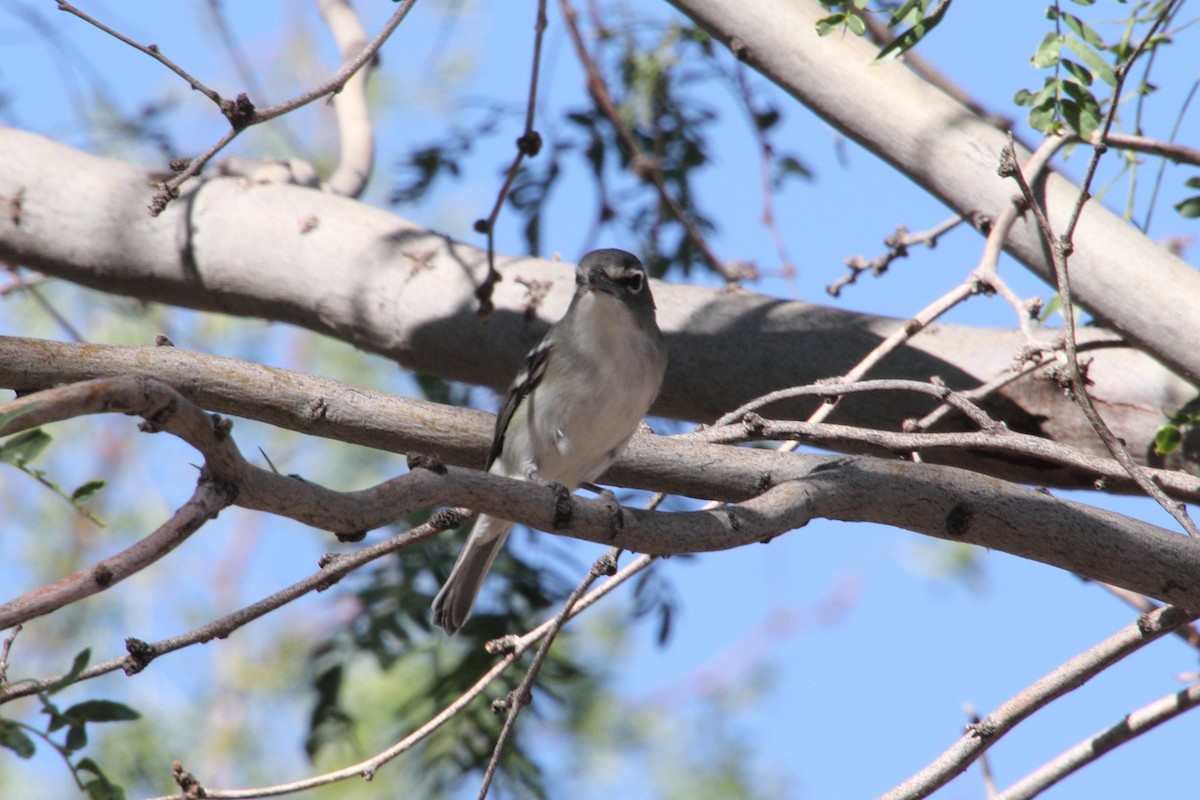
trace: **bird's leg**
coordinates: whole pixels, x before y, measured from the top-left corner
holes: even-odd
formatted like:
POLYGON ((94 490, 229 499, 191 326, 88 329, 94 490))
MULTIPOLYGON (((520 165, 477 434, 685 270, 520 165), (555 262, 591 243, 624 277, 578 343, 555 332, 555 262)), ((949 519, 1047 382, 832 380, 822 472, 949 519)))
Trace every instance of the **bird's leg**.
POLYGON ((573 515, 573 503, 570 490, 562 483, 544 478, 538 472, 536 466, 531 464, 526 466, 524 474, 525 479, 540 486, 553 490, 556 496, 553 521, 553 528, 558 529, 565 528, 570 522, 573 515))

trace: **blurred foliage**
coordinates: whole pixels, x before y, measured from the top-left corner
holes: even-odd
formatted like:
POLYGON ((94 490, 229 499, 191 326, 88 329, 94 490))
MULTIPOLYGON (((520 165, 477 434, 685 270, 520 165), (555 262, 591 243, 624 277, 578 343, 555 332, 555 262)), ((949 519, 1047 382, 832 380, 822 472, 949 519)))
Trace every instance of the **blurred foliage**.
POLYGON ((605 685, 616 676, 623 655, 630 649, 627 626, 620 609, 609 608, 582 621, 576 642, 602 680, 573 685, 565 727, 574 733, 567 738, 556 737, 557 729, 542 730, 539 735, 569 748, 570 756, 562 760, 573 767, 564 779, 573 798, 625 797, 635 790, 670 800, 770 799, 793 796, 781 776, 757 763, 753 737, 738 728, 738 719, 759 706, 776 681, 773 672, 760 665, 747 669, 719 662, 706 665, 701 672, 683 677, 653 696, 628 698, 608 691, 605 685))
MULTIPOLYGON (((784 114, 776 104, 757 105, 743 88, 746 79, 735 59, 702 30, 676 20, 667 22, 624 7, 614 10, 615 21, 598 19, 599 9, 592 9, 593 24, 586 39, 617 112, 619 129, 599 103, 562 109, 560 116, 539 118, 538 128, 546 144, 537 157, 526 162, 507 198, 507 206, 517 215, 529 254, 543 254, 543 220, 559 183, 569 170, 582 170, 595 185, 596 208, 590 240, 606 229, 615 230, 621 240, 633 241, 653 275, 660 277, 673 268, 686 277, 694 269, 712 269, 650 179, 651 172, 658 176, 694 227, 705 235, 717 232, 717 224, 701 207, 696 186, 697 179, 711 163, 710 142, 718 114, 708 96, 715 82, 745 98, 745 114, 764 145, 761 149, 775 191, 791 178, 811 179, 812 172, 798 155, 775 146, 768 140, 784 114), (636 164, 622 134, 626 130, 645 160, 636 164)), ((442 180, 461 176, 464 162, 478 140, 512 128, 498 124, 504 116, 513 122, 525 109, 488 104, 478 121, 453 125, 437 139, 413 149, 399 164, 390 200, 395 205, 419 204, 442 180)), ((459 116, 478 115, 474 109, 459 116)))
MULTIPOLYGON (((89 745, 88 725, 137 720, 141 714, 123 703, 93 697, 63 709, 51 698, 73 683, 90 662, 90 650, 86 649, 76 654, 71 666, 59 680, 37 693, 41 713, 47 717, 44 728, 0 716, 0 748, 5 748, 23 759, 32 758, 37 750, 37 741, 41 741, 60 756, 79 789, 91 800, 125 800, 126 794, 122 786, 110 780, 101 766, 91 757, 74 758, 89 745)), ((6 685, 19 685, 22 681, 18 680, 6 685)))
MULTIPOLYGON (((533 561, 525 547, 506 546, 497 559, 477 608, 462 631, 451 640, 431 627, 429 612, 436 589, 445 579, 465 533, 458 530, 403 551, 347 581, 352 587, 354 613, 315 647, 311 661, 315 694, 306 749, 317 764, 340 763, 370 755, 418 728, 468 690, 498 659, 485 651, 485 643, 517 631, 531 630, 554 611, 588 569, 570 554, 573 548, 545 535, 532 533, 540 557, 533 561), (380 676, 366 693, 358 684, 365 672, 380 676)), ((528 664, 531 653, 481 696, 415 748, 409 768, 421 767, 406 785, 411 797, 444 797, 466 782, 477 781, 490 757, 504 717, 494 714, 490 704, 516 685, 528 664)), ((581 700, 611 693, 608 673, 596 660, 601 654, 579 657, 574 625, 561 632, 539 674, 535 702, 524 714, 541 718, 577 719, 581 700)), ((559 796, 547 786, 537 748, 530 742, 529 723, 516 726, 504 753, 499 790, 517 797, 559 796)), ((628 636, 630 621, 642 615, 659 614, 661 635, 666 636, 673 600, 671 590, 650 570, 639 577, 634 606, 621 615, 623 636, 628 636)))
MULTIPOLYGON (((53 437, 41 428, 34 428, 9 436, 0 442, 0 463, 11 465, 32 478, 71 505, 76 512, 93 523, 102 527, 104 523, 87 509, 86 503, 105 486, 105 481, 97 478, 90 479, 82 483, 69 493, 52 480, 44 470, 30 466, 51 444, 53 437)), ((0 425, 35 407, 28 406, 16 412, 0 413, 0 425)))

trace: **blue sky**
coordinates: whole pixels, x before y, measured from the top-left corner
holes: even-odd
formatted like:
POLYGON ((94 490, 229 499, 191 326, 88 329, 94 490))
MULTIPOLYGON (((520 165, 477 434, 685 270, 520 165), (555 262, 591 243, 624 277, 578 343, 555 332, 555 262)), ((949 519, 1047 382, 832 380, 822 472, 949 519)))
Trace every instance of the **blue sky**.
MULTIPOLYGON (((931 574, 939 552, 923 537, 879 526, 818 522, 761 546, 665 563, 682 603, 670 644, 659 649, 649 626, 636 632, 637 647, 619 667, 620 685, 627 698, 691 713, 697 696, 764 671, 771 677, 761 703, 734 712, 728 722, 754 747, 756 767, 783 780, 788 798, 875 797, 933 759, 960 734, 966 701, 984 714, 1054 667, 1133 621, 1134 614, 1102 591, 1060 571, 997 553, 982 554, 977 582, 931 574), (781 619, 789 623, 777 638, 762 633, 781 619)), ((972 231, 958 230, 931 252, 918 252, 882 280, 866 279, 834 301, 823 293, 848 255, 876 255, 896 224, 923 230, 949 215, 939 203, 797 106, 780 98, 787 118, 778 141, 797 151, 816 171, 815 183, 794 183, 777 201, 776 214, 800 273, 794 282, 764 281, 756 291, 872 313, 907 317, 958 282, 977 262, 982 241, 972 231)), ((453 3, 421 3, 385 49, 375 90, 380 98, 378 170, 368 198, 383 201, 405 149, 437 139, 454 111, 451 98, 500 97, 518 108, 523 100, 532 38, 532 6, 470 4, 449 23, 442 12, 453 3)), ((166 92, 178 105, 166 124, 180 145, 200 151, 219 135, 223 122, 206 101, 154 62, 47 4, 0 2, 0 88, 9 99, 0 119, 92 150, 106 146, 78 122, 70 88, 91 62, 126 112, 166 92), (30 10, 46 20, 69 49, 58 52, 28 24, 30 10)), ((211 577, 184 610, 210 609, 200 620, 157 605, 130 618, 135 592, 161 591, 169 578, 147 576, 122 585, 119 606, 143 639, 171 635, 306 575, 328 543, 313 531, 230 511, 177 558, 214 558, 211 577), (241 581, 220 582, 233 569, 241 581)), ((1035 716, 990 751, 1001 788, 1099 728, 1182 686, 1174 675, 1195 668, 1196 653, 1170 636, 1035 716)), ((1022 114, 1008 103, 1015 91, 1042 83, 1027 59, 1049 27, 1039 3, 958 3, 920 50, 987 106, 1020 120, 1022 114)), ((757 162, 751 137, 730 96, 713 92, 710 102, 727 117, 713 138, 714 162, 700 181, 702 205, 721 225, 712 242, 720 256, 775 265, 775 249, 759 220, 757 162)), ((1200 742, 1200 718, 1192 714, 1139 739, 1045 793, 1046 798, 1177 797, 1200 742)), ((109 1, 78 4, 139 41, 151 42, 223 93, 235 94, 241 84, 213 46, 202 4, 109 1)), ((311 7, 273 1, 225 5, 236 32, 277 102, 292 88, 320 77, 311 57, 333 63, 317 32, 316 52, 296 56, 285 43, 314 24, 311 7)), ((520 122, 514 114, 503 133, 478 144, 462 180, 442 186, 428 201, 398 213, 478 245, 470 224, 489 207, 520 122)), ((253 633, 208 647, 136 679, 167 708, 186 699, 189 684, 219 670, 224 647, 253 654, 253 633)), ((1164 137, 1197 75, 1187 33, 1160 58, 1145 133, 1164 137)), ((137 461, 143 471, 115 483, 114 492, 155 484, 151 502, 167 511, 190 485, 187 448, 156 440, 137 461)), ((570 261, 579 256, 593 200, 581 174, 559 187, 544 239, 570 261)), ((551 8, 543 99, 548 108, 583 105, 581 78, 555 9, 551 8)), ((1170 212, 1187 171, 1169 170, 1151 236, 1194 235, 1196 229, 1170 212)), ((31 532, 9 530, 0 540, 0 582, 6 597, 23 588, 19 557, 31 532)), ((1013 313, 998 300, 975 299, 949 317, 969 324, 1009 326, 1013 313)), ((1080 494, 1076 498, 1164 524, 1161 512, 1145 501, 1080 494)), ((333 619, 329 596, 319 595, 289 610, 288 625, 312 615, 333 619)), ((1002 272, 1022 295, 1051 293, 1011 261, 1002 272)), ((975 799, 983 794, 978 774, 968 774, 936 796, 975 799)), ((524 244, 510 214, 497 229, 498 250, 518 253, 524 244)), ((291 134, 315 151, 328 144, 311 140, 314 110, 288 122, 291 134)), ((286 756, 270 781, 299 777, 307 770, 298 752, 286 756)), ((303 710, 275 723, 283 740, 302 741, 303 710)), ((400 371, 383 365, 375 387, 403 391, 410 386, 400 371)), ((275 147, 277 133, 255 130, 238 145, 259 152, 275 147)), ((371 31, 395 8, 391 3, 359 3, 371 31)), ((243 452, 270 436, 261 426, 238 424, 243 452)), ((638 797, 642 776, 623 772, 617 796, 638 797)), ((283 346, 249 355, 286 365, 291 355, 283 346)), ((1101 1, 1091 13, 1098 19, 1123 13, 1126 6, 1101 1)), ((1195 113, 1181 129, 1180 141, 1200 142, 1195 113)), ((120 638, 93 644, 99 658, 118 654, 120 638)), ((39 759, 31 769, 54 775, 55 764, 39 759)), ((197 342, 208 323, 188 316, 197 342)), ((0 772, 25 768, 0 754, 0 772)), ((7 322, 0 304, 0 333, 22 333, 7 322)), ((1076 173, 1084 159, 1080 152, 1066 166, 1076 173)), ((403 468, 398 456, 378 477, 403 468)), ((591 559, 594 550, 579 544, 580 559, 591 559)), ((129 153, 149 167, 148 153, 129 153)), ((82 436, 91 423, 71 423, 82 436)))

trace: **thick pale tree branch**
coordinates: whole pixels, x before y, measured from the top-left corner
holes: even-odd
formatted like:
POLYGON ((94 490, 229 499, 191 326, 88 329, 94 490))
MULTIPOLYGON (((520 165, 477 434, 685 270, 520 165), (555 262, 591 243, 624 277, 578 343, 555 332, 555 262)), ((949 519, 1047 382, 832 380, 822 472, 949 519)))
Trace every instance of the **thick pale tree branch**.
MULTIPOLYGON (((728 46, 730 50, 843 133, 892 165, 967 219, 991 219, 1010 202, 1011 188, 995 174, 999 156, 1007 142, 1005 134, 898 62, 874 63, 878 48, 854 36, 817 36, 815 22, 828 13, 813 0, 763 0, 751 4, 735 0, 671 0, 672 4, 728 46)), ((1072 281, 1077 301, 1140 346, 1194 382, 1200 381, 1200 349, 1189 346, 1179 332, 1192 330, 1200 316, 1200 274, 1099 204, 1090 202, 1079 219, 1072 262, 1072 281)), ((1052 266, 1032 218, 1019 219, 1006 243, 1006 251, 1052 284, 1052 266)), ((1062 230, 1080 189, 1058 173, 1051 173, 1037 188, 1054 228, 1062 230)), ((1018 146, 1018 158, 1024 162, 1029 154, 1018 146)))
MULTIPOLYGON (((494 426, 492 414, 397 396, 315 376, 176 348, 82 345, 0 336, 0 385, 25 393, 96 378, 132 376, 160 379, 200 406, 220 413, 257 420, 291 430, 398 453, 429 453, 451 465, 477 467, 483 464, 494 426)), ((718 427, 677 438, 724 442, 766 437, 799 438, 825 448, 890 456, 922 449, 927 462, 946 452, 945 460, 981 472, 1007 478, 1015 470, 1045 486, 1093 486, 1103 478, 1107 491, 1135 491, 1119 466, 1105 455, 1076 450, 1056 442, 996 428, 996 422, 943 387, 904 381, 795 387, 779 393, 784 398, 823 398, 832 393, 845 395, 843 402, 853 402, 853 395, 886 393, 889 405, 917 392, 958 407, 973 430, 951 433, 902 433, 825 423, 819 425, 770 419, 746 419, 747 412, 772 413, 785 405, 778 401, 747 404, 721 419, 718 427)), ((655 459, 657 470, 647 470, 635 455, 641 443, 661 440, 638 435, 633 449, 610 469, 604 479, 611 484, 712 498, 744 499, 749 493, 728 492, 733 473, 722 471, 712 477, 689 475, 683 469, 670 469, 669 453, 655 459)), ((1198 500, 1195 476, 1175 470, 1154 470, 1154 476, 1173 497, 1198 500)))
MULTIPOLYGON (((349 197, 360 197, 371 176, 374 160, 374 137, 365 87, 375 62, 371 60, 363 64, 333 97, 340 139, 340 159, 337 167, 323 186, 330 192, 349 197)), ((318 0, 317 5, 323 19, 335 41, 344 64, 351 64, 358 55, 367 50, 368 38, 362 22, 348 0, 318 0)))
MULTIPOLYGON (((504 279, 494 289, 496 311, 487 325, 475 313, 474 291, 487 272, 485 253, 377 209, 298 186, 259 185, 236 179, 212 179, 201 184, 155 219, 143 209, 153 181, 142 169, 95 157, 22 131, 0 128, 0 199, 11 212, 0 216, 0 258, 101 290, 174 305, 287 322, 343 339, 365 350, 384 354, 415 370, 499 388, 506 387, 528 347, 565 308, 574 283, 569 267, 531 258, 496 258, 504 279), (541 282, 552 287, 533 315, 520 279, 541 282)), ((842 374, 906 322, 745 293, 659 283, 654 288, 671 353, 667 379, 654 413, 704 422, 770 391, 842 374)), ((1193 387, 1136 350, 1114 347, 1093 353, 1092 394, 1107 420, 1142 462, 1149 461, 1152 436, 1169 415, 1196 396, 1193 387)), ((1027 342, 1022 332, 941 324, 905 346, 872 371, 872 377, 939 378, 955 390, 970 390, 1005 374, 1027 342)), ((1052 382, 1031 377, 1014 381, 981 403, 992 416, 1014 429, 1053 439, 1094 454, 1105 453, 1084 417, 1052 382)), ((924 416, 934 407, 924 398, 908 397, 885 403, 849 400, 840 404, 833 422, 898 430, 906 419, 924 416)), ((806 399, 770 409, 773 416, 806 418, 817 403, 806 399)), ((1012 464, 1003 477, 1051 484, 1036 466, 1012 464)), ((1110 332, 1081 330, 1081 344, 1118 341, 1110 332)), ((963 421, 944 420, 941 429, 952 429, 963 421)), ((1048 345, 1057 333, 1045 330, 1048 345)))
MULTIPOLYGON (((211 435, 173 422, 193 416, 188 401, 157 380, 114 377, 68 387, 93 400, 95 411, 146 414, 153 423, 179 435, 204 453, 211 478, 229 487, 238 506, 266 511, 353 538, 412 512, 442 505, 470 508, 543 530, 643 553, 662 555, 722 550, 769 540, 818 518, 875 522, 940 538, 1001 550, 1190 609, 1200 610, 1200 544, 1154 525, 963 470, 873 458, 802 455, 639 435, 627 455, 643 469, 651 488, 730 503, 699 511, 667 513, 621 509, 617 515, 608 501, 576 499, 572 515, 565 523, 556 512, 555 493, 546 487, 442 464, 435 459, 411 458, 413 471, 359 491, 341 492, 248 464, 241 456, 224 426, 211 435), (701 483, 712 492, 695 492, 701 483)), ((59 389, 9 404, 36 408, 8 422, 6 433, 56 418, 53 403, 39 404, 59 389)))

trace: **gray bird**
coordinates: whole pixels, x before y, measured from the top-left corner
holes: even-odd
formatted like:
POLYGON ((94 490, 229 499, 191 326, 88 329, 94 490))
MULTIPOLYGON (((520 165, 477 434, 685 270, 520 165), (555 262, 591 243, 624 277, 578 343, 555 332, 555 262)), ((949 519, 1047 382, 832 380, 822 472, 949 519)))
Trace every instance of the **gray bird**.
MULTIPOLYGON (((549 330, 528 355, 523 369, 516 376, 499 414, 487 466, 489 473, 544 483, 558 483, 571 490, 598 477, 619 457, 660 390, 666 365, 666 347, 656 321, 655 307, 646 272, 638 257, 618 249, 602 249, 587 253, 576 268, 576 290, 565 316, 549 330)), ((452 635, 465 623, 483 581, 514 523, 486 515, 480 515, 450 574, 433 603, 433 621, 452 635)))

